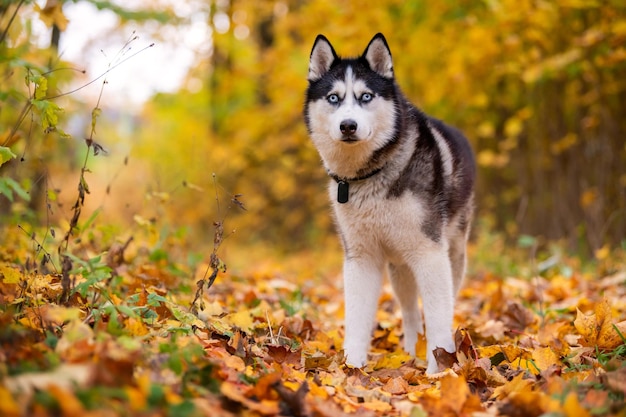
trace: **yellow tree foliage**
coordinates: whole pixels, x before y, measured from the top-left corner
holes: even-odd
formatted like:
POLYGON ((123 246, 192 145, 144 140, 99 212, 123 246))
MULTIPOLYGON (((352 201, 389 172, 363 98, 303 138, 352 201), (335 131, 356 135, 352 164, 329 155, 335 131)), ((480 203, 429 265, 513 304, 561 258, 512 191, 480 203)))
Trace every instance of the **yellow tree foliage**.
POLYGON ((626 161, 624 108, 626 81, 626 10, 616 2, 544 2, 508 0, 489 2, 408 2, 392 0, 372 4, 359 1, 279 1, 257 2, 237 0, 210 6, 213 21, 222 20, 213 33, 213 51, 209 60, 201 61, 189 76, 204 82, 202 91, 156 98, 146 109, 147 126, 141 134, 142 154, 153 156, 158 173, 172 183, 184 181, 200 184, 207 193, 198 204, 197 195, 188 198, 196 204, 176 206, 192 219, 205 218, 215 208, 211 173, 215 172, 227 193, 241 193, 250 211, 236 223, 251 237, 262 237, 291 246, 315 241, 330 228, 323 168, 307 137, 301 113, 310 46, 318 32, 331 38, 339 53, 357 55, 375 32, 384 32, 392 50, 398 82, 410 98, 428 112, 463 129, 472 142, 480 165, 478 208, 511 233, 527 233, 569 239, 570 243, 584 242, 592 249, 624 238, 626 227, 626 178, 621 168, 626 161))

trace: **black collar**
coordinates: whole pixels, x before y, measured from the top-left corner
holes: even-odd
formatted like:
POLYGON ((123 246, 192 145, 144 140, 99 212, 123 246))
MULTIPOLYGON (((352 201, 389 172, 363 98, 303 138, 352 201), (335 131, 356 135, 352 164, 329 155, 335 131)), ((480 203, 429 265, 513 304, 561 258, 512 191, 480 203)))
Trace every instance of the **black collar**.
POLYGON ((342 204, 347 203, 349 198, 349 183, 361 181, 369 178, 381 172, 384 167, 384 165, 362 176, 357 177, 353 178, 340 177, 328 170, 327 171, 328 175, 338 183, 337 201, 342 204))

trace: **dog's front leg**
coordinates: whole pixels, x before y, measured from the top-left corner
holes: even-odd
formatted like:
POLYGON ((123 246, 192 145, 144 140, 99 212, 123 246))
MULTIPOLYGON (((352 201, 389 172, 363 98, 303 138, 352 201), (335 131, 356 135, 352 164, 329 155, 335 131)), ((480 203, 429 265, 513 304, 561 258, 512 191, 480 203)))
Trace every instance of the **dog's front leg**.
POLYGON ((382 263, 370 258, 347 258, 344 263, 344 286, 345 308, 345 332, 344 349, 347 363, 352 366, 361 367, 365 365, 369 348, 380 294, 382 277, 382 263))
POLYGON ((423 305, 427 344, 427 373, 432 374, 438 372, 438 367, 433 352, 438 346, 451 353, 455 351, 455 346, 452 336, 452 327, 454 303, 452 270, 446 250, 436 250, 423 254, 411 262, 413 273, 417 276, 423 305))

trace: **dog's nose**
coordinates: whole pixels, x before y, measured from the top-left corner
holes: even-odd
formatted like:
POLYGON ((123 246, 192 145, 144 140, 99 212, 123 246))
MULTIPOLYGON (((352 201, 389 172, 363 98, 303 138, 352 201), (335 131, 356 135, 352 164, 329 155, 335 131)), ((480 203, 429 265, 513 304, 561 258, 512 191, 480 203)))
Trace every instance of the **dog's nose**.
POLYGON ((348 119, 343 121, 340 124, 340 130, 343 135, 349 136, 355 134, 358 126, 356 122, 357 121, 351 120, 353 119, 348 119))

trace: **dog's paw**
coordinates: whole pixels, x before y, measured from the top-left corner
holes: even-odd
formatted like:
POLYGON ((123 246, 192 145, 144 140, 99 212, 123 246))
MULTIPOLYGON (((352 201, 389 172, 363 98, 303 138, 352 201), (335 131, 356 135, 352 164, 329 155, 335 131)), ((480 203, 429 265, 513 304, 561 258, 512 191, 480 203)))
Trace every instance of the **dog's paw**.
POLYGON ((355 368, 362 368, 366 365, 367 361, 366 359, 364 360, 358 360, 354 361, 352 360, 348 357, 345 362, 347 366, 355 368))
POLYGON ((361 368, 365 366, 367 362, 367 353, 356 352, 354 351, 349 351, 348 349, 344 349, 345 353, 345 358, 346 358, 345 362, 348 366, 356 368, 361 368))
POLYGON ((428 376, 432 376, 439 373, 440 372, 437 364, 435 360, 434 362, 429 361, 426 371, 426 373, 428 376))

